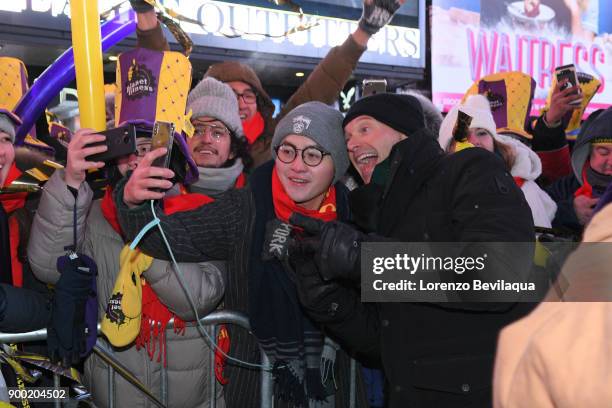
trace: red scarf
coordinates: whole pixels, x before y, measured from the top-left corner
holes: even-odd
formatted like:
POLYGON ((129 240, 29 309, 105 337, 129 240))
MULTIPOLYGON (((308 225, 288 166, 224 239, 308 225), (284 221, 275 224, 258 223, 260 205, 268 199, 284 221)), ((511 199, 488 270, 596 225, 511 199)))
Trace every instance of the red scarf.
POLYGON ((525 182, 525 179, 524 179, 520 177, 513 177, 516 184, 521 189, 525 182))
POLYGON ((251 146, 259 137, 263 132, 265 127, 265 122, 263 117, 258 110, 255 115, 249 120, 242 121, 243 130, 248 142, 251 146))
POLYGON ((235 184, 235 188, 243 188, 246 184, 246 178, 245 173, 241 173, 237 178, 235 184))
POLYGON ((327 192, 319 210, 309 210, 302 207, 295 203, 288 195, 285 191, 274 166, 272 174, 272 196, 276 216, 283 222, 287 222, 292 213, 296 212, 310 217, 319 219, 328 222, 337 219, 336 206, 336 191, 334 186, 331 186, 327 192))
POLYGON ((585 163, 584 168, 583 166, 582 177, 583 183, 581 187, 574 192, 574 197, 577 197, 583 195, 589 197, 587 198, 592 198, 592 187, 588 181, 587 179, 586 172, 588 163, 585 163))
MULTIPOLYGON (((11 272, 13 286, 18 287, 22 287, 23 283, 23 267, 18 257, 18 249, 20 241, 19 230, 19 225, 16 217, 10 217, 11 213, 25 206, 27 194, 25 191, 20 193, 16 193, 0 194, 0 202, 8 216, 10 251, 12 269, 11 272)), ((3 187, 9 186, 15 180, 23 173, 17 168, 15 163, 13 162, 5 180, 3 187)))
MULTIPOLYGON (((142 289, 142 306, 141 327, 136 342, 137 350, 144 346, 152 361, 156 352, 159 351, 157 361, 160 362, 163 355, 163 365, 166 366, 166 344, 165 333, 167 325, 171 318, 174 318, 174 332, 181 335, 185 333, 185 322, 173 313, 161 302, 151 286, 143 282, 142 289), (156 343, 159 343, 159 350, 156 350, 156 343)), ((169 215, 175 212, 191 210, 213 201, 210 197, 200 194, 184 194, 164 199, 164 213, 169 215)), ((118 220, 116 207, 112 195, 112 190, 109 185, 101 202, 101 209, 105 218, 116 232, 124 237, 118 220)))

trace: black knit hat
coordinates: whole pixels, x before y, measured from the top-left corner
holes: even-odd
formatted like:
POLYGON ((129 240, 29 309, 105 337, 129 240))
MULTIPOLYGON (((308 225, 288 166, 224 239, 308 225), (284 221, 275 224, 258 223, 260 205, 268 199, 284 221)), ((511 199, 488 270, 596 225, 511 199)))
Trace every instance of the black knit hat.
POLYGON ((397 131, 407 135, 417 132, 425 127, 423 111, 420 103, 414 96, 401 94, 381 93, 358 100, 348 111, 343 121, 343 129, 350 122, 357 117, 367 115, 389 126, 397 131))

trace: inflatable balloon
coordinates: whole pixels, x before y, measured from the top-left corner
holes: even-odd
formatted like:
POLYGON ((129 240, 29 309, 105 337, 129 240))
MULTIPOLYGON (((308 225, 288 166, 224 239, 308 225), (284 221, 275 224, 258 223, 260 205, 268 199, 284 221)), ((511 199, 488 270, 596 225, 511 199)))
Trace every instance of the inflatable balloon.
MULTIPOLYGON (((33 85, 16 106, 15 113, 22 119, 23 123, 17 130, 15 145, 21 145, 27 133, 33 126, 46 107, 59 92, 63 88, 75 79, 75 70, 73 49, 71 48, 66 51, 34 81, 33 85)), ((134 32, 136 28, 136 14, 130 9, 114 15, 111 19, 101 24, 102 51, 104 52, 134 32)))
POLYGON ((71 16, 71 33, 74 57, 80 118, 81 126, 85 128, 91 128, 98 131, 102 131, 106 129, 103 65, 102 59, 100 26, 97 0, 72 0, 70 4, 71 16))

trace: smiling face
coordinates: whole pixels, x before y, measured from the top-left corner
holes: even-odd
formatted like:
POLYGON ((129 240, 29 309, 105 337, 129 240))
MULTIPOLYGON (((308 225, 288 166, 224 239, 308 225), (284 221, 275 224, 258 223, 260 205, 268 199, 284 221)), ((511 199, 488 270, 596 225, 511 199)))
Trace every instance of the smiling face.
POLYGON ((612 175, 612 143, 605 144, 597 144, 593 146, 591 152, 589 162, 592 169, 601 174, 609 176, 612 175))
POLYGON ((14 161, 15 157, 15 152, 13 144, 11 138, 7 133, 0 131, 0 186, 3 186, 9 171, 14 161))
POLYGON ((209 168, 220 168, 229 160, 233 159, 236 156, 231 151, 231 137, 227 128, 222 122, 211 117, 204 116, 195 118, 192 122, 196 130, 193 136, 187 139, 187 143, 189 147, 192 157, 198 167, 209 168))
POLYGON ((256 96, 255 92, 251 86, 247 83, 240 81, 231 81, 225 83, 229 85, 237 96, 238 100, 239 109, 239 113, 241 121, 251 120, 255 115, 257 111, 257 107, 256 96))
POLYGON ((344 129, 347 146, 350 160, 366 184, 371 181, 372 174, 376 165, 384 160, 388 157, 393 146, 400 141, 407 137, 403 134, 369 116, 359 116, 348 123, 344 129))
POLYGON ((296 148, 296 152, 295 159, 290 163, 286 163, 280 160, 280 151, 275 161, 275 167, 282 185, 289 197, 297 204, 304 208, 311 210, 317 210, 323 201, 328 190, 333 180, 335 170, 331 155, 325 155, 317 166, 310 166, 305 164, 302 158, 302 151, 311 146, 318 147, 316 143, 308 137, 296 135, 288 135, 283 140, 280 145, 279 149, 286 149, 296 148))

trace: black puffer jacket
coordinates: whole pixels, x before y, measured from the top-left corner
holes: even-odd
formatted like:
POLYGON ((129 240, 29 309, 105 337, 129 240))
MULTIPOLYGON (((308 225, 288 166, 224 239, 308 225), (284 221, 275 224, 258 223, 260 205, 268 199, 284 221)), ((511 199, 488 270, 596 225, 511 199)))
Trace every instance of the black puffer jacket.
MULTIPOLYGON (((316 321, 327 322, 326 329, 344 341, 343 345, 364 358, 381 361, 389 384, 389 407, 420 407, 491 406, 491 384, 497 335, 502 327, 528 313, 533 304, 485 303, 363 303, 348 291, 338 288, 312 316, 316 321), (326 313, 332 303, 339 305, 333 317, 326 313)), ((394 241, 479 242, 531 242, 534 237, 533 223, 529 207, 520 191, 498 157, 482 149, 469 149, 445 157, 433 138, 421 131, 394 145, 390 157, 390 172, 386 183, 380 187, 372 183, 351 192, 351 210, 362 227, 394 241)), ((507 257, 497 265, 506 273, 515 271, 528 272, 531 266, 530 256, 507 257)), ((488 256, 503 258, 503 254, 490 254, 488 256)))

